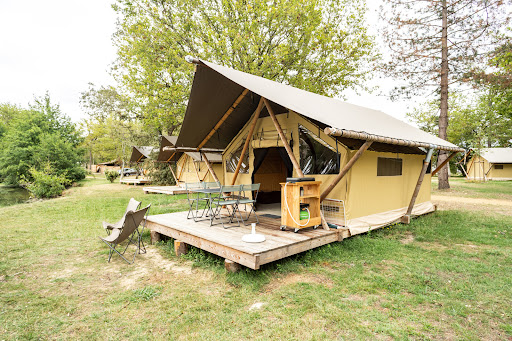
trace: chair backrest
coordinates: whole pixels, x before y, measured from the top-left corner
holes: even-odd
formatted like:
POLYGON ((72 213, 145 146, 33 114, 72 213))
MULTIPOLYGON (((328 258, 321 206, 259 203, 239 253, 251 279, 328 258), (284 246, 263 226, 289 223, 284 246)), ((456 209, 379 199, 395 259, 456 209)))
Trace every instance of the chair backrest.
POLYGON ((231 193, 240 192, 241 190, 241 185, 230 185, 226 186, 221 186, 220 192, 223 193, 231 193))
POLYGON ((206 189, 207 188, 217 188, 221 187, 221 186, 220 182, 203 182, 203 183, 206 189))
POLYGON ((261 184, 259 183, 257 184, 244 184, 242 185, 242 189, 244 192, 247 191, 259 191, 260 186, 261 184))
POLYGON ((185 189, 198 189, 205 188, 203 183, 201 182, 195 182, 193 183, 185 183, 185 189))
POLYGON ((127 211, 136 211, 139 207, 141 203, 133 198, 132 197, 129 201, 129 202, 126 209, 125 214, 129 212, 127 211))
POLYGON ((130 211, 126 214, 121 232, 119 236, 115 242, 117 244, 122 242, 128 238, 138 227, 144 218, 148 211, 151 205, 149 205, 142 209, 135 211, 130 211))

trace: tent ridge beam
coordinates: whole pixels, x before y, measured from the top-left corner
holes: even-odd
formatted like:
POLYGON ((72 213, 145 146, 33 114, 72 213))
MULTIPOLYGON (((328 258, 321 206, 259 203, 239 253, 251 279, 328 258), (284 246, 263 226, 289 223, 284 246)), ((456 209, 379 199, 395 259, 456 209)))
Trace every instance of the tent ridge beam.
POLYGON ((366 141, 352 157, 346 165, 341 169, 339 173, 322 193, 319 201, 323 201, 348 172, 352 167, 355 163, 370 146, 374 141, 366 141))
MULTIPOLYGON (((357 139, 382 143, 396 145, 411 147, 415 147, 432 148, 432 144, 421 142, 417 142, 403 139, 393 138, 382 136, 370 134, 363 132, 359 132, 330 127, 326 127, 324 131, 327 135, 357 139)), ((462 152, 466 150, 458 147, 450 147, 435 145, 436 150, 437 149, 455 152, 462 152)))
POLYGON ((236 108, 249 91, 246 87, 233 103, 221 118, 214 127, 198 146, 196 149, 198 151, 204 146, 220 127, 236 108))

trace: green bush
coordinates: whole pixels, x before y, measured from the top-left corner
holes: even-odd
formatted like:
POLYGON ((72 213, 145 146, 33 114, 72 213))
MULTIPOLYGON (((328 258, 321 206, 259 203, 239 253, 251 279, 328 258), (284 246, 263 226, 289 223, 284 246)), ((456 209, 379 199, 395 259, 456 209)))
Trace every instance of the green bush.
POLYGON ((106 170, 105 172, 105 176, 107 180, 109 180, 112 184, 116 178, 119 177, 119 173, 116 171, 112 171, 106 170))
MULTIPOLYGON (((146 161, 143 166, 148 172, 148 176, 151 181, 152 185, 175 185, 175 181, 167 163, 157 162, 148 162, 146 161)), ((175 164, 172 164, 173 170, 176 172, 175 164)))
POLYGON ((32 196, 39 198, 53 198, 61 195, 65 188, 71 184, 71 181, 67 179, 62 175, 57 175, 53 174, 51 168, 47 165, 43 171, 39 171, 34 168, 30 168, 29 172, 31 176, 32 180, 28 181, 24 178, 22 185, 30 192, 32 196))

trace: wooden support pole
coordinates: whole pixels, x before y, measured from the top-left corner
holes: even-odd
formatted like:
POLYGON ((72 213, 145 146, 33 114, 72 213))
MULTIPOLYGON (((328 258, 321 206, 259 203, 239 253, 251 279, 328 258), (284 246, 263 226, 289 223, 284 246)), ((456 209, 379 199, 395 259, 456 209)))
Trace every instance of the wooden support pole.
POLYGON ((166 162, 170 162, 170 161, 174 156, 176 153, 177 152, 173 152, 171 156, 168 158, 166 162))
POLYGON ((184 158, 182 159, 184 159, 182 163, 181 169, 179 174, 178 179, 181 179, 181 177, 185 167, 185 164, 189 156, 187 155, 189 154, 185 154, 184 158))
POLYGON ((197 168, 194 160, 192 158, 192 163, 196 174, 199 182, 201 182, 201 179, 197 168))
POLYGON ((355 163, 370 146, 374 142, 370 141, 365 141, 365 142, 354 155, 345 166, 341 169, 339 173, 322 193, 319 201, 323 201, 341 180, 345 176, 355 163))
POLYGON ((203 182, 205 180, 210 171, 208 167, 207 170, 202 180, 203 182))
POLYGON ((156 232, 158 231, 151 230, 150 232, 151 240, 151 244, 154 244, 160 241, 161 239, 160 233, 156 232))
POLYGON ((203 147, 214 134, 231 114, 236 108, 249 91, 249 89, 244 89, 243 91, 222 117, 217 123, 215 126, 199 145, 197 148, 198 151, 203 147))
POLYGON ((212 175, 212 176, 216 182, 220 182, 208 159, 205 154, 206 153, 201 153, 209 170, 212 175))
POLYGON ((424 160, 422 169, 421 170, 415 189, 414 189, 412 197, 405 215, 401 218, 402 223, 409 224, 410 222, 412 210, 414 206, 417 197, 421 188, 422 183, 425 175, 432 156, 434 150, 432 147, 428 152, 424 160))
POLYGON ((236 179, 239 173, 245 155, 247 151, 257 122, 261 111, 263 106, 263 97, 261 97, 256 110, 254 113, 254 117, 250 127, 249 132, 242 150, 240 158, 237 164, 231 185, 235 185, 236 179))
POLYGON ((446 165, 458 152, 456 151, 457 152, 453 152, 435 169, 431 174, 431 176, 433 176, 442 169, 442 167, 446 165))
POLYGON ((295 169, 299 177, 304 177, 304 175, 301 169, 299 164, 296 159, 291 148, 281 127, 270 105, 270 104, 266 98, 263 98, 263 100, 271 118, 275 126, 281 140, 295 169))
POLYGON ((179 183, 177 176, 176 178, 176 173, 175 175, 173 168, 172 170, 172 166, 171 163, 168 163, 168 165, 175 180, 176 185, 178 185, 178 181, 179 183))
POLYGON ((227 259, 225 259, 225 267, 226 271, 233 273, 234 273, 240 270, 241 269, 241 265, 237 263, 227 259))
POLYGON ((138 159, 136 163, 139 163, 140 161, 144 156, 145 155, 141 155, 138 159))
POLYGON ((176 256, 180 257, 178 256, 184 255, 188 253, 188 244, 185 243, 177 240, 174 240, 174 248, 176 256))

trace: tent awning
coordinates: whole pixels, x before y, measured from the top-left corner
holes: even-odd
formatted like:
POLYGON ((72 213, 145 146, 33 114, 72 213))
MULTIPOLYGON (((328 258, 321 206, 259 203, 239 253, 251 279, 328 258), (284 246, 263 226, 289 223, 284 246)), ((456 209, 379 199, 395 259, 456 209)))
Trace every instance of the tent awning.
POLYGON ((130 162, 140 162, 149 157, 149 155, 157 148, 155 148, 151 146, 133 146, 131 155, 130 162))
POLYGON ((181 157, 182 153, 183 152, 176 152, 171 150, 167 150, 166 147, 175 147, 178 137, 176 136, 170 136, 162 135, 160 141, 160 148, 159 153, 157 158, 157 162, 167 162, 176 161, 181 157))
MULTIPOLYGON (((421 130, 380 111, 350 104, 334 98, 326 97, 253 75, 205 61, 196 60, 197 65, 188 105, 180 135, 176 143, 177 146, 190 147, 197 147, 211 131, 224 114, 232 105, 236 98, 246 89, 250 90, 231 114, 203 147, 224 149, 250 118, 256 107, 261 96, 269 100, 276 114, 285 113, 290 110, 321 124, 327 128, 356 133, 363 137, 380 138, 381 143, 415 147, 432 147, 439 149, 454 151, 464 151, 460 147, 421 130), (394 139, 395 143, 389 143, 389 139, 394 139)), ((265 109, 260 116, 266 116, 265 109)))

